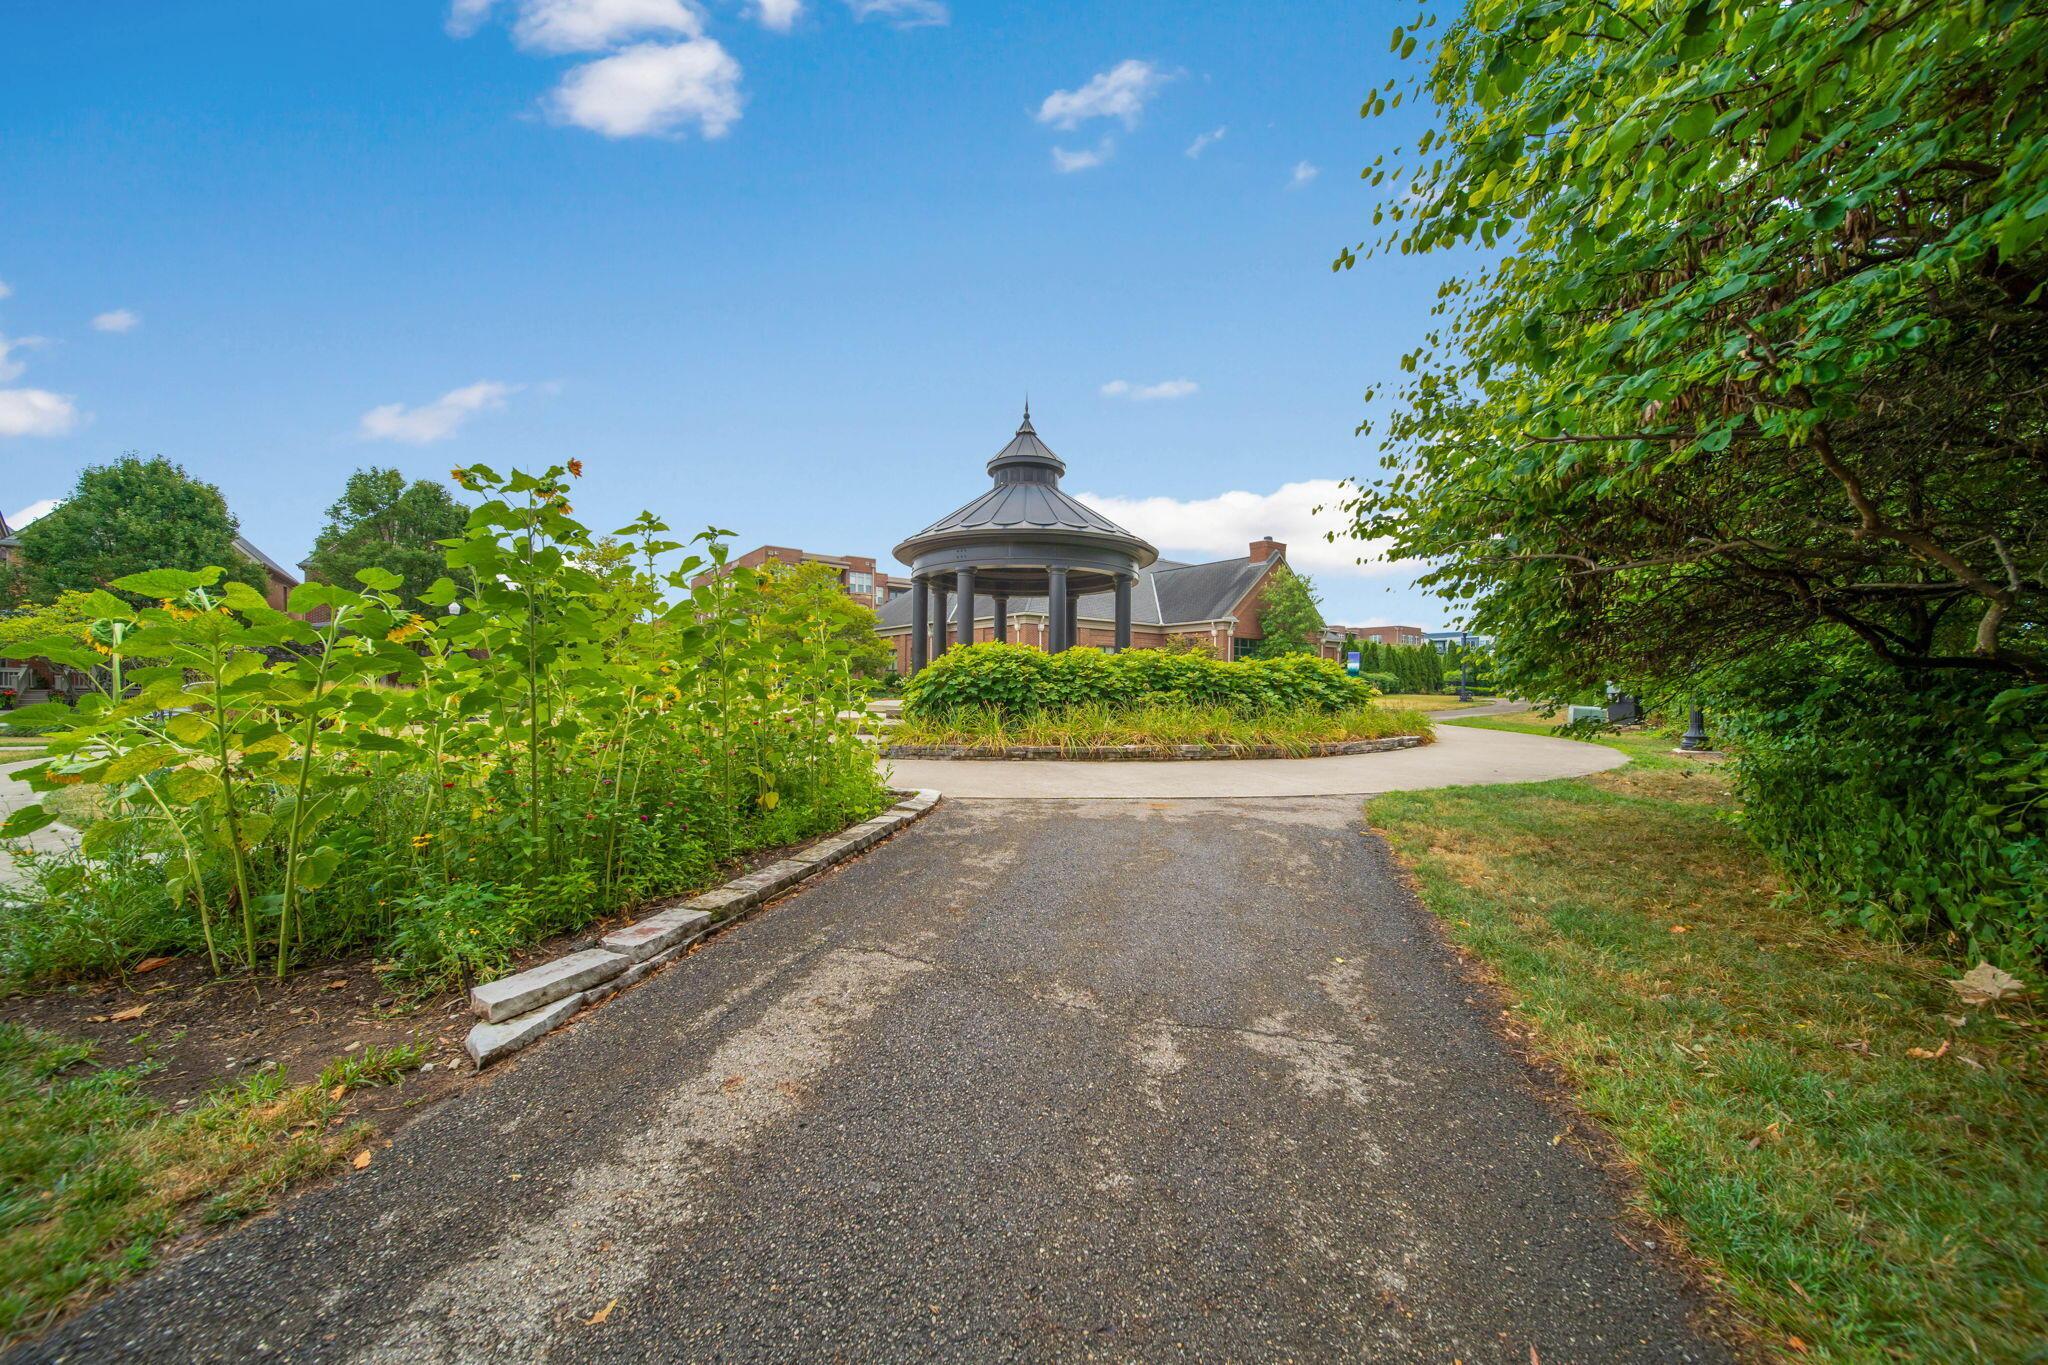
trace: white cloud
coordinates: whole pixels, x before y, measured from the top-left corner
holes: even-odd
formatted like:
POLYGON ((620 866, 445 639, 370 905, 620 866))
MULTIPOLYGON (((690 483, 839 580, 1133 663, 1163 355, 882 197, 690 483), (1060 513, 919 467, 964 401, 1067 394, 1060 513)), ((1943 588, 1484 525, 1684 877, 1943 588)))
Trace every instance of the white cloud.
MULTIPOLYGON (((515 0, 514 40, 522 49, 549 53, 599 51, 619 45, 630 38, 652 34, 698 36, 703 32, 703 17, 693 0, 515 0)), ((491 17, 498 0, 452 0, 444 26, 449 34, 460 39, 472 35, 491 17)))
POLYGON ((11 357, 11 352, 38 348, 46 344, 45 339, 37 336, 11 338, 0 332, 0 382, 10 381, 20 376, 26 369, 26 362, 11 357))
POLYGON ((513 32, 515 41, 525 50, 552 53, 598 51, 614 48, 628 39, 650 35, 698 37, 703 33, 703 16, 688 0, 522 0, 513 32))
POLYGON ((0 437, 40 436, 47 437, 67 434, 77 426, 79 415, 72 397, 36 389, 0 390, 0 437))
POLYGON ((1172 76, 1139 59, 1127 59, 1111 69, 1097 74, 1078 90, 1056 90, 1045 98, 1036 115, 1037 121, 1068 131, 1093 118, 1116 117, 1128 127, 1135 126, 1145 105, 1172 76))
POLYGON ((484 23, 496 0, 452 0, 444 28, 452 36, 460 38, 470 36, 484 23))
POLYGON ((640 44, 569 71, 548 99, 554 117, 612 138, 670 134, 693 122, 705 139, 721 138, 741 115, 740 66, 717 41, 708 37, 675 44, 640 44))
POLYGON ((1176 399, 1190 396, 1199 391, 1199 385, 1195 382, 1184 378, 1164 381, 1149 385, 1134 385, 1125 380, 1117 379, 1101 385, 1099 392, 1105 397, 1119 397, 1126 396, 1143 401, 1163 399, 1176 399))
POLYGON ((1055 147, 1051 153, 1052 164, 1057 172, 1068 173, 1099 167, 1110 158, 1114 150, 1114 141, 1105 137, 1092 149, 1073 150, 1055 147))
POLYGON ((1299 189, 1313 181, 1320 173, 1320 168, 1304 160, 1297 163, 1292 172, 1288 185, 1288 189, 1299 189))
POLYGON ((129 332, 139 325, 141 320, 138 314, 128 309, 115 309, 95 316, 91 322, 93 328, 100 331, 119 334, 129 332))
POLYGON ((3 300, 11 296, 13 292, 12 287, 3 280, 0 280, 0 300, 3 300))
POLYGON ((802 0, 755 0, 752 7, 755 17, 764 28, 779 32, 789 32, 802 12, 802 0))
POLYGON ((60 499, 46 498, 33 503, 7 517, 8 526, 16 530, 40 518, 56 508, 60 503, 60 499))
POLYGON ((1165 497, 1130 498, 1080 493, 1080 500, 1175 556, 1219 558, 1245 555, 1249 543, 1267 534, 1286 544, 1288 561, 1305 573, 1365 577, 1412 573, 1414 564, 1384 559, 1387 541, 1361 541, 1340 533, 1349 530, 1339 507, 1347 492, 1341 480, 1320 479, 1288 483, 1269 493, 1230 491, 1213 498, 1184 500, 1165 497), (1341 534, 1336 544, 1324 539, 1332 530, 1341 534))
POLYGON ((880 19, 902 28, 945 25, 950 22, 950 10, 943 0, 845 0, 856 21, 880 19))
POLYGON ((410 444, 426 444, 452 437, 470 418, 481 412, 498 409, 522 386, 493 381, 483 381, 452 391, 426 404, 410 408, 398 403, 379 406, 362 415, 359 432, 366 439, 394 440, 410 444))
POLYGON ((1185 155, 1190 158, 1198 158, 1209 146, 1225 137, 1227 133, 1227 126, 1220 126, 1214 130, 1198 134, 1185 150, 1185 155))

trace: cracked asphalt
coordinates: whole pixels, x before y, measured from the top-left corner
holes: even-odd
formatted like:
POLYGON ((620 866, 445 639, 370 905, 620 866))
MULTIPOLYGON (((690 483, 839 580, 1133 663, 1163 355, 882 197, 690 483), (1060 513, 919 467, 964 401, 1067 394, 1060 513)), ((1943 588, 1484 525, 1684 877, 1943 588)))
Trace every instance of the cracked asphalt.
POLYGON ((1279 801, 947 801, 916 827, 712 940, 674 967, 600 1007, 407 1128, 371 1165, 139 1281, 17 1354, 20 1360, 598 1361, 989 1360, 1722 1360, 1694 1290, 1636 1246, 1615 1185, 1565 1132, 1571 1123, 1491 1030, 1484 998, 1465 981, 1348 797, 1279 801))

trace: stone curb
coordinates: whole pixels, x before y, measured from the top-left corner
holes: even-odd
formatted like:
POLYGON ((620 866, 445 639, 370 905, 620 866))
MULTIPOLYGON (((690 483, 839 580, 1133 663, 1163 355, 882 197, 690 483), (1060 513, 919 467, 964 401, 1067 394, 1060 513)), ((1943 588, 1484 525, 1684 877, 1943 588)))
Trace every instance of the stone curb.
POLYGON ((1145 745, 1103 746, 1068 748, 1057 746, 1012 746, 996 749, 948 745, 893 745, 879 749, 879 757, 905 759, 1024 761, 1174 761, 1332 757, 1381 752, 1417 747, 1426 742, 1421 736, 1400 736, 1382 739, 1320 743, 1300 752, 1279 746, 1145 745))
POLYGON ((604 935, 595 947, 588 947, 471 990, 471 1009, 479 1017, 464 1045, 479 1070, 531 1044, 587 1006, 629 987, 675 959, 704 936, 736 920, 809 877, 863 851, 926 814, 939 801, 939 791, 920 788, 880 815, 809 844, 794 854, 604 935))

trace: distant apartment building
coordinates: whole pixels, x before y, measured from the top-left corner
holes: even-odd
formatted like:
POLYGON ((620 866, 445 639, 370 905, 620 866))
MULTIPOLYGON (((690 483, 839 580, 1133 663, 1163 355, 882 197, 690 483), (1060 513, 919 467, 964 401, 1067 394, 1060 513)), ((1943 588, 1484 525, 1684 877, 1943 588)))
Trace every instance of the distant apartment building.
POLYGON ((1426 634, 1421 628, 1401 625, 1363 626, 1326 625, 1322 637, 1322 653, 1324 657, 1341 660, 1348 640, 1391 646, 1418 647, 1427 643, 1426 634))
POLYGON ((1462 630, 1426 632, 1426 641, 1440 653, 1445 653, 1454 646, 1467 649, 1484 649, 1492 647, 1494 637, 1462 630))
MULTIPOLYGON (((759 569, 772 562, 790 565, 823 564, 837 571, 841 588, 851 597, 872 608, 879 608, 899 592, 908 591, 909 580, 878 572, 877 563, 872 557, 822 554, 791 547, 763 545, 729 560, 727 564, 759 569)), ((705 571, 692 579, 693 587, 710 580, 715 571, 705 571)))

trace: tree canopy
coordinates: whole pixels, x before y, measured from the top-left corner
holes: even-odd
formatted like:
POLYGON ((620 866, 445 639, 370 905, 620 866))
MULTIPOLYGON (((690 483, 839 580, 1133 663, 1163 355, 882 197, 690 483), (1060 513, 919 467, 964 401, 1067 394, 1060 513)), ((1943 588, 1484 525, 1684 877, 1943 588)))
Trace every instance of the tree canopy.
MULTIPOLYGON (((1568 687, 1605 677, 1668 678, 1800 635, 1842 635, 1891 664, 2048 680, 2048 299, 2048 0, 1474 0, 1425 55, 1418 87, 1374 92, 1362 112, 1372 117, 1423 94, 1441 115, 1414 142, 1367 167, 1366 180, 1391 192, 1373 217, 1382 234, 1339 255, 1334 269, 1375 251, 1487 253, 1443 287, 1434 328, 1404 360, 1379 481, 1361 486, 1351 507, 1357 535, 1392 537, 1391 555, 1433 560, 1426 582, 1467 603, 1517 678, 1568 687)), ((1392 42, 1410 57, 1436 26, 1427 9, 1392 42)))
POLYGON ((262 588, 266 575, 233 547, 238 528, 218 487, 188 475, 182 467, 160 456, 144 459, 132 453, 110 464, 86 467, 79 475, 72 492, 58 507, 18 531, 23 562, 19 578, 28 599, 47 603, 67 591, 88 591, 153 567, 193 571, 218 565, 229 578, 262 588))
POLYGON ((408 482, 399 470, 374 466, 351 474, 340 497, 327 510, 327 520, 305 565, 312 576, 330 583, 353 586, 358 570, 375 567, 398 574, 403 583, 398 591, 406 602, 416 602, 441 574, 446 550, 437 542, 464 534, 469 512, 442 483, 424 479, 408 482))
POLYGON ((794 642, 799 639, 822 641, 833 654, 843 657, 855 677, 881 678, 894 668, 895 652, 878 636, 879 618, 873 609, 847 595, 833 566, 818 563, 792 564, 771 561, 762 573, 761 590, 769 609, 762 613, 758 622, 765 635, 794 642))
POLYGON ((1316 652, 1324 623, 1312 581, 1283 562, 1270 574, 1261 593, 1259 619, 1262 637, 1256 651, 1261 658, 1284 654, 1316 652))

